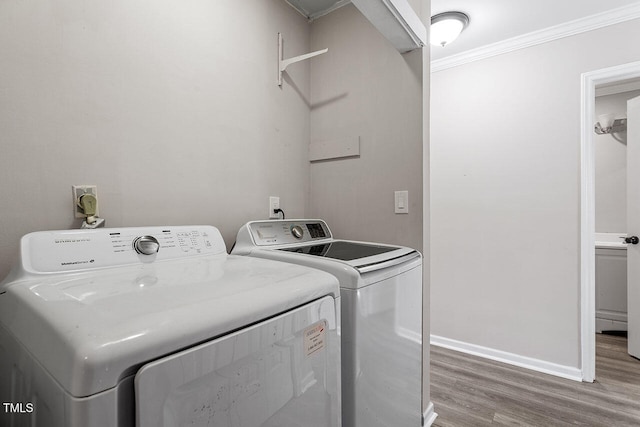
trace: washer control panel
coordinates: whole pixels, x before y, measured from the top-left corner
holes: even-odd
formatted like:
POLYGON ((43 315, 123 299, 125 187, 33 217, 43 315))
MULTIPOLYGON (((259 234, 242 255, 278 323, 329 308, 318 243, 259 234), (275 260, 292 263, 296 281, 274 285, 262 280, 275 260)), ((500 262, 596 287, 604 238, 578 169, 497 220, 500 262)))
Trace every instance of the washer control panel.
POLYGON ((293 236, 294 237, 299 240, 303 238, 304 236, 304 231, 301 225, 295 225, 291 227, 291 233, 293 236))
POLYGON ((332 235, 326 223, 322 220, 272 220, 268 221, 257 221, 251 222, 246 225, 255 246, 270 246, 300 243, 331 239, 332 235))
POLYGON ((160 245, 157 239, 153 236, 149 235, 141 236, 134 239, 133 243, 133 247, 135 251, 139 254, 146 255, 154 255, 159 251, 160 245))
POLYGON ((27 271, 34 273, 46 273, 65 272, 124 265, 215 254, 226 254, 226 248, 220 232, 214 227, 208 226, 178 226, 174 227, 153 227, 107 228, 88 230, 68 230, 36 232, 25 235, 21 241, 22 266, 27 271))

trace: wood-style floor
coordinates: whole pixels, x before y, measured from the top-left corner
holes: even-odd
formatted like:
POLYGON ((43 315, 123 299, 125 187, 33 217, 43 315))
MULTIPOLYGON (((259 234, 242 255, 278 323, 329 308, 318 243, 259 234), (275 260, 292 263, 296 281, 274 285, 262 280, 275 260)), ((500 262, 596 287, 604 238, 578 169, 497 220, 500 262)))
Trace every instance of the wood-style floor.
POLYGON ((433 425, 438 427, 527 426, 543 427, 552 426, 640 426, 640 361, 627 354, 625 337, 596 334, 596 382, 584 383, 564 379, 434 346, 431 346, 431 398, 438 416, 433 425))

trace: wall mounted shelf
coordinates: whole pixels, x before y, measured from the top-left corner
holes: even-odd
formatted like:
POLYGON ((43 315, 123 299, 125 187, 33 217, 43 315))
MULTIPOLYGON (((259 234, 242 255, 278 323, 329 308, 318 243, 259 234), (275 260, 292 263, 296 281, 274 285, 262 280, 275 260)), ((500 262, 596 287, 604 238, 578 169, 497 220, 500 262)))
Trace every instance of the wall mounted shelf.
POLYGON ((278 86, 282 87, 282 74, 286 69, 290 65, 319 55, 328 52, 328 48, 286 59, 283 58, 283 41, 281 33, 278 33, 278 78, 277 82, 278 86))

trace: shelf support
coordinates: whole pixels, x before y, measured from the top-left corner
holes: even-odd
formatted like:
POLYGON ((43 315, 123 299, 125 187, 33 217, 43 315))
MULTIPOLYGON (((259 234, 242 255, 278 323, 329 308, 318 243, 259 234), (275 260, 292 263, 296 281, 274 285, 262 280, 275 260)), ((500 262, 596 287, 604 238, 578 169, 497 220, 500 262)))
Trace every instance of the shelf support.
POLYGON ((278 33, 278 83, 277 81, 278 86, 282 87, 282 74, 286 69, 290 65, 325 53, 329 50, 327 48, 309 53, 286 59, 283 58, 283 41, 281 33, 278 33))

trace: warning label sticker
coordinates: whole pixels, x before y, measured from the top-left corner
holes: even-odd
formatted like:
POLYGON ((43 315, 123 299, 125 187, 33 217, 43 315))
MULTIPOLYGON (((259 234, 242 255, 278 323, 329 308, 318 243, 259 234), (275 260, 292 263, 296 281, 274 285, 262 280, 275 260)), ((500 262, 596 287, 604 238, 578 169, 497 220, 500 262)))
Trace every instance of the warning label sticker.
POLYGON ((304 338, 303 342, 304 346, 304 353, 306 357, 308 357, 320 351, 325 348, 326 342, 326 325, 325 320, 321 322, 309 327, 304 330, 304 338))

